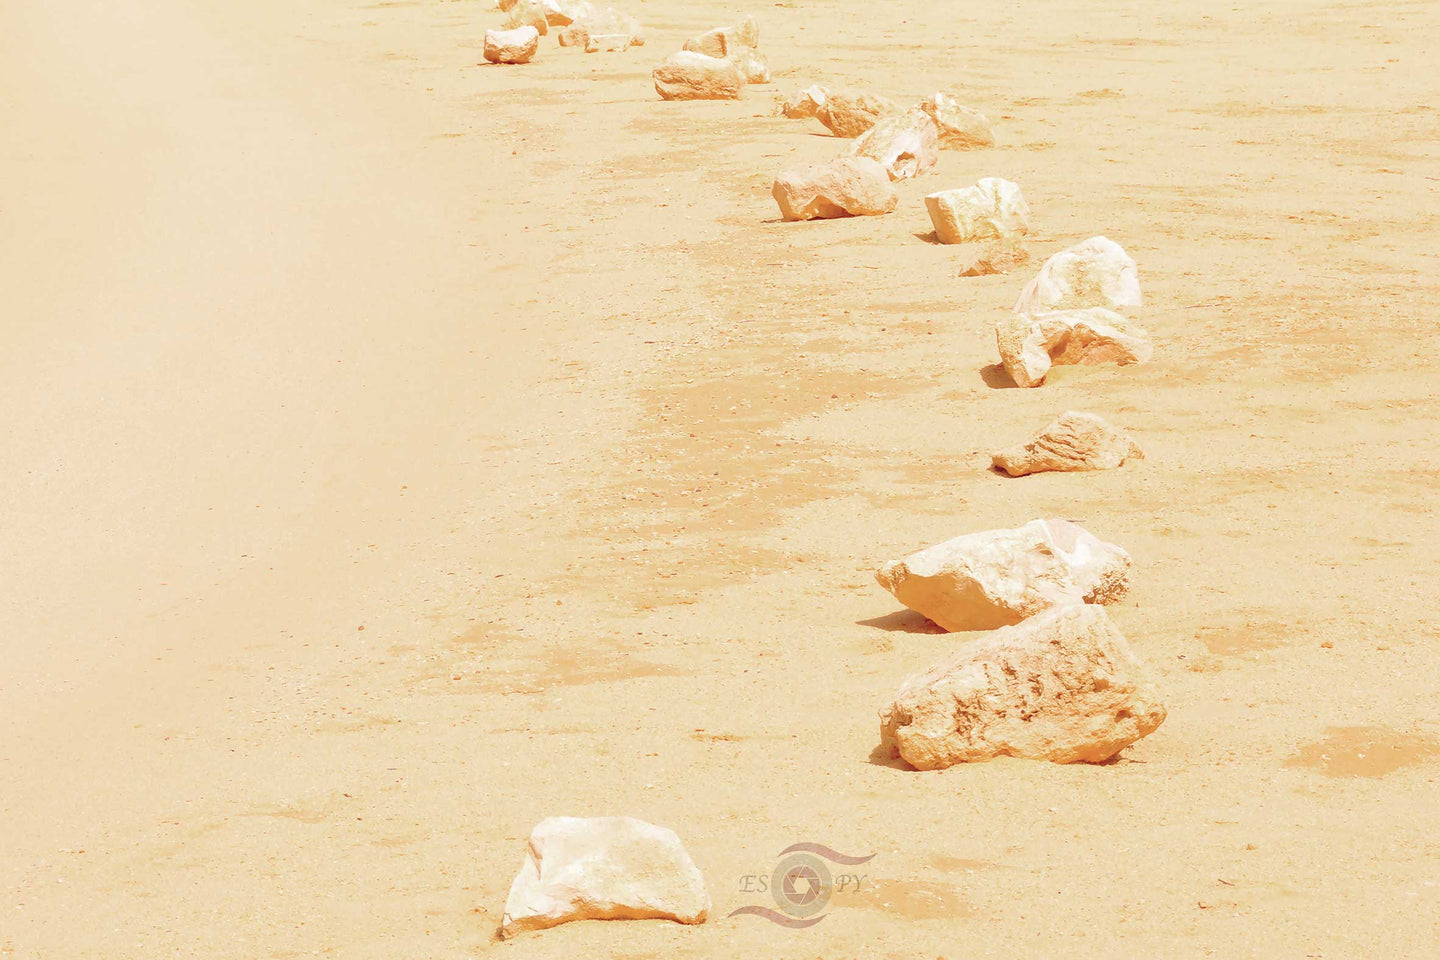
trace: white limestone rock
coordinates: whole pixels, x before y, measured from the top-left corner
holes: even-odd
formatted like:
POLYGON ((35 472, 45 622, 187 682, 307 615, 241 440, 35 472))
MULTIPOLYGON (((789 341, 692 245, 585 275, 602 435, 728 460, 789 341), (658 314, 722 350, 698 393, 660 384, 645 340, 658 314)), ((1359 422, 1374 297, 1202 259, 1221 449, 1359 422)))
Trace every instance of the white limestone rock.
POLYGON ((1018 238, 1028 235, 1031 229, 1030 211, 1018 185, 1006 179, 987 177, 968 187, 931 193, 924 198, 938 241, 945 244, 955 244, 996 239, 1018 238))
POLYGON ((1068 248, 1049 258, 1019 296, 1014 308, 1016 313, 1037 313, 1042 311, 1102 307, 1123 312, 1138 310, 1143 305, 1136 263, 1119 244, 1103 236, 1096 236, 1068 248))
POLYGON ((1154 350, 1147 333, 1119 314, 1100 306, 1087 309, 1059 310, 1030 314, 1012 313, 1001 317, 996 324, 997 347, 1003 367, 1019 387, 1034 387, 1043 383, 1052 365, 1089 365, 1107 363, 1122 365, 1147 362, 1154 350))
POLYGON ((841 90, 830 92, 817 114, 817 119, 837 137, 854 138, 866 132, 882 118, 903 113, 894 103, 883 97, 860 91, 841 90))
POLYGON ((1015 626, 1004 627, 966 642, 947 658, 905 680, 891 703, 881 713, 882 750, 922 771, 1005 756, 1065 763, 1102 763, 1160 727, 1167 713, 1159 691, 1126 640, 1101 606, 1058 607, 1015 626))
POLYGON ((991 457, 994 467, 1012 477, 1050 471, 1092 471, 1118 468, 1128 459, 1142 459, 1144 455, 1138 445, 1127 435, 1102 418, 1091 414, 1068 411, 1027 441, 997 452, 991 457))
POLYGON ((797 92, 783 102, 780 108, 781 115, 793 119, 800 119, 817 117, 828 96, 828 89, 820 85, 812 85, 797 92))
POLYGON ((882 566, 876 574, 877 582, 900 602, 949 631, 986 630, 1017 623, 1051 606, 1116 602, 1127 592, 1131 556, 1118 546, 1100 540, 1072 522, 1054 519, 1034 520, 1019 528, 983 531, 957 537, 882 566))
POLYGON ((738 99, 745 84, 745 79, 736 63, 730 59, 712 57, 691 51, 680 51, 670 56, 652 72, 652 77, 656 91, 664 100, 738 99))
POLYGON ((706 921, 711 903, 702 875, 673 831, 631 817, 551 817, 540 822, 532 831, 524 862, 509 891, 500 932, 502 937, 584 919, 668 919, 691 925, 706 921))
POLYGON ((880 215, 892 212, 898 204, 898 196, 887 172, 878 162, 866 157, 843 157, 827 162, 784 172, 773 182, 772 193, 784 219, 789 221, 868 215, 880 215))
POLYGON ((534 26, 523 26, 512 30, 487 30, 484 40, 484 57, 486 61, 498 64, 521 64, 529 62, 538 50, 539 33, 534 26))
POLYGON ((929 172, 939 161, 939 141, 935 124, 927 115, 917 110, 900 115, 881 119, 867 131, 856 138, 846 151, 847 155, 868 157, 882 164, 892 181, 907 179, 929 172))
POLYGON ((962 105, 951 96, 942 92, 938 92, 921 101, 918 107, 936 122, 942 147, 953 149, 971 149, 994 145, 994 138, 990 123, 983 113, 972 108, 962 105))

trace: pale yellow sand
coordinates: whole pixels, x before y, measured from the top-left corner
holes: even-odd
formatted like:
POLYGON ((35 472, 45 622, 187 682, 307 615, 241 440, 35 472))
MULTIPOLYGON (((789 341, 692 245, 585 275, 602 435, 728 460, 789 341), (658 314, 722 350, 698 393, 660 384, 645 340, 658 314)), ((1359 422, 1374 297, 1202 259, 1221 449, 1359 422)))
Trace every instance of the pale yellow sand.
POLYGON ((519 957, 1432 957, 1437 939, 1436 517, 1437 130, 1433 4, 1024 2, 1016 4, 802 2, 754 7, 777 79, 735 103, 659 103, 647 74, 682 38, 747 11, 686 0, 629 4, 651 29, 644 49, 592 56, 546 43, 531 66, 478 68, 488 2, 75 1, 0 5, 0 611, 0 764, 0 958, 519 957), (954 645, 904 613, 870 580, 877 563, 946 536, 1064 516, 1134 553, 1138 587, 1113 615, 1169 694, 1170 720, 1110 767, 1062 767, 1007 761, 925 775, 870 762, 880 705, 897 682, 954 645), (1139 260, 1158 358, 1141 368, 1059 368, 1039 390, 997 389, 992 322, 1030 275, 955 279, 949 251, 928 243, 922 195, 987 176, 1020 182, 1040 225, 1037 255, 1104 232, 1139 260), (893 216, 781 225, 767 190, 778 168, 838 152, 817 123, 772 119, 772 96, 812 82, 862 84, 905 102, 946 86, 996 121, 997 149, 944 155, 938 173, 905 185, 893 216), (640 815, 678 830, 711 884, 716 923, 577 923, 499 946, 489 941, 532 823, 546 814, 640 815), (768 899, 741 886, 801 839, 865 855, 869 885, 804 932, 726 913, 768 899), (1021 440, 1066 408, 1094 411, 1138 437, 1149 457, 1109 473, 1004 480, 987 471, 990 450, 1021 440))

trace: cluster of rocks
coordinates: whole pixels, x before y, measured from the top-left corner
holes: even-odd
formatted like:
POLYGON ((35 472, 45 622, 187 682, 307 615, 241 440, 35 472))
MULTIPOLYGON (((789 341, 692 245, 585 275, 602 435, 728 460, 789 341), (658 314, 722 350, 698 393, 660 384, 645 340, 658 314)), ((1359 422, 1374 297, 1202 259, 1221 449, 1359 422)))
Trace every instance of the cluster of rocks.
POLYGON ((681 50, 668 57, 651 72, 656 93, 664 100, 713 100, 738 99, 747 84, 767 84, 771 78, 767 59, 759 50, 759 28, 753 17, 747 16, 736 25, 714 28, 686 41, 681 50))
POLYGON ((989 122, 980 112, 962 105, 949 95, 939 91, 906 110, 884 97, 866 91, 829 89, 818 84, 802 89, 781 104, 779 113, 791 119, 815 118, 836 137, 853 140, 837 159, 781 172, 771 190, 785 220, 797 220, 885 214, 895 210, 899 197, 882 185, 880 174, 891 183, 927 174, 937 165, 941 148, 967 148, 994 144, 989 122), (878 168, 851 163, 852 157, 873 160, 878 168), (837 186, 845 188, 842 193, 834 192, 837 186))
POLYGON ((484 59, 493 64, 521 64, 530 62, 538 52, 540 38, 555 29, 559 46, 583 48, 587 52, 618 52, 644 43, 644 32, 638 20, 612 7, 599 7, 587 0, 499 0, 498 7, 507 17, 501 29, 487 30, 484 41, 484 59))

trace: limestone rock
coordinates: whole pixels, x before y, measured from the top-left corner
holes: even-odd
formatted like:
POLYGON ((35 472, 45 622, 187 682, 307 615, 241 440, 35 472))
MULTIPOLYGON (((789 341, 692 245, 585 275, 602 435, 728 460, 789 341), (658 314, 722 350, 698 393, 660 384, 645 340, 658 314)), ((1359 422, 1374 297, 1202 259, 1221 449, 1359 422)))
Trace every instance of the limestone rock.
POLYGON ((545 12, 548 25, 556 27, 567 26, 591 13, 593 9, 591 3, 586 0, 538 0, 539 4, 545 12))
POLYGON ((629 36, 629 46, 643 46, 643 29, 638 20, 612 7, 601 9, 593 8, 559 31, 558 39, 561 46, 576 46, 588 49, 590 36, 608 38, 598 42, 601 49, 611 49, 617 41, 613 39, 622 35, 629 36))
POLYGON ((982 178, 973 186, 934 193, 924 198, 938 241, 947 244, 1024 236, 1030 232, 1030 210, 1018 186, 1010 181, 999 178, 982 178))
POLYGON ((735 62, 724 58, 716 58, 690 51, 680 51, 670 56, 652 72, 656 92, 665 100, 715 99, 738 99, 745 84, 744 78, 735 62))
POLYGON ((847 150, 847 155, 868 157, 882 164, 892 181, 912 178, 929 171, 939 162, 939 141, 935 124, 928 116, 917 110, 896 116, 883 118, 854 141, 847 150))
POLYGON ((535 28, 539 35, 546 35, 549 28, 549 21, 547 8, 537 0, 516 0, 509 9, 507 18, 504 25, 506 30, 513 30, 528 26, 535 28))
POLYGON ((1019 528, 984 531, 957 537, 882 566, 876 574, 877 581, 899 601, 949 631, 984 630, 1017 623, 1051 606, 1117 602, 1127 591, 1131 557, 1120 547, 1100 540, 1072 522, 1056 519, 1034 520, 1019 528))
POLYGON ((557 31, 557 39, 559 46, 566 47, 577 46, 583 49, 587 46, 589 34, 583 23, 577 22, 557 31))
POLYGON ((795 93, 782 104, 780 111, 783 116, 793 119, 799 119, 817 117, 828 96, 828 89, 820 85, 812 85, 795 93))
POLYGON ((741 51, 758 47, 759 28, 753 16, 748 16, 734 26, 715 28, 685 42, 682 49, 716 57, 736 57, 741 51))
POLYGON ((1013 477, 1045 471, 1091 471, 1117 468, 1128 459, 1143 459, 1143 452, 1127 435, 1098 416, 1068 411, 1026 442, 995 453, 992 458, 995 467, 1013 477))
POLYGON ((509 890, 500 932, 502 937, 582 919, 669 919, 688 924, 703 923, 707 917, 711 903, 701 874, 673 831, 631 817, 551 817, 542 821, 532 830, 524 864, 509 890))
POLYGON ((884 167, 874 160, 864 157, 842 157, 828 162, 782 173, 774 182, 772 193, 785 220, 802 220, 861 215, 878 215, 892 212, 898 204, 898 196, 884 167))
POLYGON ((959 244, 954 246, 959 276, 968 277, 1007 273, 1029 261, 1030 253, 1021 236, 1014 236, 959 244))
POLYGON ((981 111, 961 105, 952 97, 942 92, 938 92, 921 101, 918 107, 936 122, 942 147, 958 149, 968 149, 994 145, 994 138, 989 121, 981 111))
POLYGON ((1064 763, 1105 761, 1160 727, 1167 711, 1147 671, 1102 607, 1071 605, 967 641, 950 656, 904 681, 891 704, 881 711, 881 747, 919 770, 930 770, 1006 756, 1064 763))
POLYGON ((1096 236, 1068 248, 1049 258, 1021 293, 1014 308, 1017 313, 1035 313, 1039 311, 1101 307, 1124 311, 1138 309, 1142 304, 1137 265, 1120 245, 1102 236, 1096 236))
POLYGON ((1033 314, 1008 314, 997 321, 996 336, 1001 362, 1018 387, 1040 386, 1053 365, 1116 363, 1120 365, 1147 362, 1154 351, 1147 333, 1119 314, 1100 306, 1087 309, 1047 311, 1033 314))
POLYGON ((586 53, 602 52, 617 52, 626 50, 633 43, 630 34, 588 34, 585 46, 586 53))
POLYGON ((730 57, 738 66, 747 83, 754 84, 768 84, 771 79, 771 75, 766 57, 755 48, 745 47, 739 49, 730 57))
POLYGON ((851 138, 858 137, 876 124, 881 118, 898 114, 902 112, 894 103, 882 97, 863 92, 851 91, 834 91, 829 94, 816 116, 836 137, 851 138))
POLYGON ((533 58, 538 48, 539 33, 534 26, 522 26, 512 30, 487 30, 484 41, 484 59, 492 63, 503 64, 520 64, 528 62, 533 58))

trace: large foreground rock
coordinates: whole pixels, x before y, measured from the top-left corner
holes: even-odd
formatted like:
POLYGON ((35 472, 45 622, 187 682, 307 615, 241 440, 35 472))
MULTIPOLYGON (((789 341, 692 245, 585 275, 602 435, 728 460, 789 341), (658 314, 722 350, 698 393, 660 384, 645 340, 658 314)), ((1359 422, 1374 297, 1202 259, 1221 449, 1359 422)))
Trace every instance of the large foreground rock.
POLYGON ((1126 550, 1100 540, 1072 522, 1055 519, 1031 521, 1020 528, 993 530, 964 535, 883 565, 876 575, 877 582, 903 604, 950 631, 987 630, 1019 622, 1051 606, 1117 602, 1127 591, 1131 559, 1126 550))
POLYGON ((1115 469, 1129 459, 1143 458, 1143 453, 1131 438, 1099 416, 1071 411, 1065 413, 1026 442, 995 453, 991 459, 995 467, 1013 477, 1048 471, 1086 471, 1115 469))
POLYGON ((933 169, 939 159, 939 141, 935 124, 926 114, 916 110, 902 115, 883 118, 854 141, 847 150, 847 155, 868 157, 883 165, 892 181, 912 178, 933 169))
POLYGON ((1074 606, 1053 610, 1016 626, 1002 628, 964 644, 948 658, 905 680, 890 706, 881 711, 881 747, 918 769, 930 770, 1005 756, 1068 763, 1105 761, 1158 728, 1166 717, 1166 709, 1149 675, 1102 607, 1074 606))
POLYGON ((989 121, 980 111, 960 104, 952 97, 942 92, 938 92, 921 101, 918 108, 929 115, 937 125, 940 141, 943 147, 955 149, 970 149, 994 145, 994 138, 989 121))
POLYGON ((1049 258, 1019 296, 1014 308, 1017 313, 1034 313, 1038 311, 1100 307, 1123 311, 1138 310, 1142 304, 1137 265, 1119 244, 1102 236, 1096 236, 1068 248, 1049 258))
POLYGON ((738 99, 745 84, 745 80, 737 64, 729 59, 712 57, 691 51, 680 51, 672 55, 653 70, 652 77, 656 91, 664 100, 738 99))
POLYGON ((781 104, 780 113, 787 118, 798 119, 817 117, 828 98, 829 89, 821 85, 811 85, 795 93, 781 104))
POLYGON ((884 167, 874 160, 863 157, 842 157, 828 162, 782 173, 773 184, 772 193, 786 221, 884 214, 894 211, 898 203, 898 196, 884 167))
POLYGON ((836 137, 855 138, 866 132, 884 117, 898 114, 902 112, 894 103, 882 97, 859 91, 842 90, 830 92, 816 116, 836 137))
POLYGON ((502 937, 582 919, 669 919, 688 924, 704 923, 711 905, 702 876, 673 831, 630 817, 573 818, 553 817, 541 821, 532 831, 524 864, 509 890, 500 932, 502 937))
POLYGON ((520 64, 528 62, 533 58, 538 49, 539 33, 534 26, 524 26, 511 30, 487 30, 484 39, 484 59, 492 63, 509 64, 520 64))
POLYGON ((996 325, 997 345, 1003 367, 1019 387, 1033 387, 1042 384, 1052 365, 1089 365, 1105 363, 1126 364, 1147 362, 1154 352, 1148 334, 1121 315, 1104 308, 1096 307, 1087 309, 1050 311, 1033 314, 1009 314, 999 319, 996 325))

